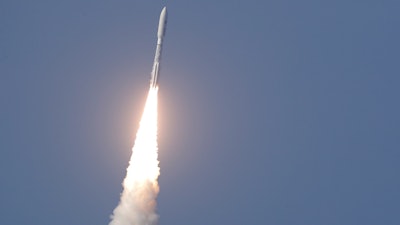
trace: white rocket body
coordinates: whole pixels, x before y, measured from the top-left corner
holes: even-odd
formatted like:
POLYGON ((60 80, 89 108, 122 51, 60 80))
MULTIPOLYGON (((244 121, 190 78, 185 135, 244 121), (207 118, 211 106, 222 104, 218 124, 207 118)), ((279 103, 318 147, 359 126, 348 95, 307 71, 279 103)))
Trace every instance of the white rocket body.
POLYGON ((158 29, 157 36, 157 44, 154 61, 152 70, 151 74, 150 85, 152 87, 156 87, 158 83, 158 81, 160 70, 160 65, 162 49, 163 39, 165 35, 167 22, 167 10, 165 6, 161 12, 158 29))

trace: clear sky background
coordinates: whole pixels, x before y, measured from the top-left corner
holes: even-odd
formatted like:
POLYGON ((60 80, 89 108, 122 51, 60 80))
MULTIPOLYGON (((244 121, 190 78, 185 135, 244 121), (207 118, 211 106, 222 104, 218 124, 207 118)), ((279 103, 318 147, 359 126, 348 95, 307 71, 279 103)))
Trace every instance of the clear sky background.
POLYGON ((217 1, 145 1, 121 0, 21 1, 1 0, 0 9, 0 224, 81 225, 108 224, 110 215, 118 202, 135 135, 147 92, 156 43, 156 33, 160 11, 165 4, 168 8, 169 17, 163 55, 159 96, 159 146, 161 171, 158 210, 161 225, 312 225, 400 225, 400 107, 399 103, 400 65, 400 2, 392 0, 332 1, 319 0, 217 1))

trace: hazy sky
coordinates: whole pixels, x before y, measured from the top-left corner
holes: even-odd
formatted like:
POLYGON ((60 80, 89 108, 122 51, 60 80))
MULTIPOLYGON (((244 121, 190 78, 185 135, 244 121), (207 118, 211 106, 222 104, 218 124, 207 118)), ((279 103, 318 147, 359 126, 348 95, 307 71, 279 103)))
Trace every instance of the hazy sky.
POLYGON ((156 43, 158 16, 163 6, 167 5, 169 13, 167 33, 164 44, 159 96, 159 146, 161 167, 159 205, 160 225, 360 225, 400 225, 400 103, 400 43, 400 5, 399 1, 297 0, 244 1, 147 1, 119 0, 21 1, 1 0, 0 6, 0 224, 81 225, 108 224, 110 215, 118 202, 132 146, 147 92, 156 43))

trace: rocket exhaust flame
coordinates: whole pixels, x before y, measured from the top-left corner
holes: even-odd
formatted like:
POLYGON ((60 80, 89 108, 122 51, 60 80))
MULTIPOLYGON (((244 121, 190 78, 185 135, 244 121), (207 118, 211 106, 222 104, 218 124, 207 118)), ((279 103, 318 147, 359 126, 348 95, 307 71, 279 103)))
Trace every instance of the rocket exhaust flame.
POLYGON ((156 207, 156 198, 159 191, 158 181, 157 181, 160 171, 158 157, 157 132, 157 101, 158 87, 150 87, 149 92, 140 124, 136 137, 135 143, 132 149, 132 153, 126 175, 123 184, 124 189, 121 195, 120 203, 114 210, 109 225, 153 225, 157 223, 158 217, 155 211, 156 207))

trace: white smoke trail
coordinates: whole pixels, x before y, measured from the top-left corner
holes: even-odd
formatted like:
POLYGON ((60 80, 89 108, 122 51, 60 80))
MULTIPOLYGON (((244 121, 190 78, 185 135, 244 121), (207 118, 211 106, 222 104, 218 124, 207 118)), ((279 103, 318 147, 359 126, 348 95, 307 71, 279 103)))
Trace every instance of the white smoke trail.
POLYGON ((145 107, 140 123, 136 138, 135 143, 132 149, 132 154, 123 184, 124 189, 121 195, 120 203, 114 210, 109 225, 153 225, 157 224, 158 216, 155 211, 156 205, 156 198, 159 191, 158 181, 157 181, 160 171, 158 157, 157 134, 157 100, 158 87, 154 88, 150 88, 145 107))

